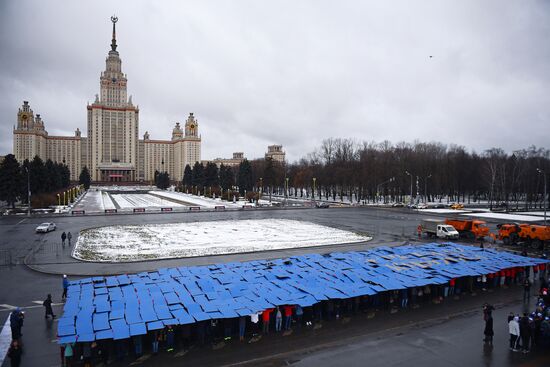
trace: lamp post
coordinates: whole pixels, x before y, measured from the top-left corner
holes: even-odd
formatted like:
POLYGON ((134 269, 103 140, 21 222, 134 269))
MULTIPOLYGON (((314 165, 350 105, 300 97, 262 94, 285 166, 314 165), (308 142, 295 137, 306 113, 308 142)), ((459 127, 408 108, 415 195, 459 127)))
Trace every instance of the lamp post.
POLYGON ((289 177, 286 177, 285 180, 285 198, 288 198, 288 189, 289 177))
POLYGON ((410 176, 410 204, 414 203, 413 202, 413 176, 407 171, 405 171, 406 175, 410 176))
POLYGON ((390 179, 383 182, 377 185, 377 189, 376 191, 377 197, 381 196, 379 194, 379 190, 380 186, 381 186, 387 183, 392 182, 395 180, 395 177, 391 177, 390 179))
POLYGON ((314 202, 315 202, 315 198, 316 186, 316 177, 314 177, 312 178, 313 182, 313 191, 312 195, 313 193, 312 197, 314 202))
POLYGON ((263 178, 261 177, 259 178, 260 182, 259 195, 259 199, 257 200, 260 200, 262 196, 263 188, 263 178))
POLYGON ((25 169, 27 173, 27 182, 28 206, 28 210, 27 214, 29 218, 31 215, 31 199, 30 180, 30 172, 29 167, 25 167, 25 169))
POLYGON ((425 187, 424 194, 424 203, 427 203, 427 183, 428 179, 432 177, 432 174, 429 174, 429 175, 425 177, 424 182, 424 189, 425 187))
POLYGON ((65 207, 66 205, 66 191, 63 192, 64 196, 64 200, 63 201, 65 207))
POLYGON ((61 206, 60 198, 60 194, 58 192, 57 196, 58 200, 58 206, 61 206))
POLYGON ((537 171, 538 173, 543 175, 544 181, 544 195, 543 199, 544 211, 544 224, 546 227, 547 221, 547 183, 545 171, 544 171, 539 168, 537 168, 537 171))

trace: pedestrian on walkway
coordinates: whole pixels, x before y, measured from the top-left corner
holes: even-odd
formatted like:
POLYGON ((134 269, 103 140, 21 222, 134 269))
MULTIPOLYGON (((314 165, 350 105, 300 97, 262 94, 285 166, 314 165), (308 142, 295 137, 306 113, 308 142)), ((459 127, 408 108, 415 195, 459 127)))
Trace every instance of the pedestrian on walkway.
POLYGON ((276 322, 275 326, 276 332, 277 332, 281 331, 282 321, 282 314, 278 306, 276 309, 276 322))
POLYGON ((51 294, 48 294, 46 300, 44 300, 43 305, 45 308, 45 318, 48 318, 48 316, 51 316, 53 320, 55 318, 55 314, 53 313, 52 304, 52 298, 51 294))
POLYGON ((64 232, 61 234, 62 246, 65 246, 65 241, 67 237, 66 233, 64 232))
POLYGON ((72 236, 71 232, 68 232, 67 235, 68 245, 71 246, 71 242, 72 236))
POLYGON ((519 318, 520 317, 516 316, 509 322, 510 346, 509 344, 509 346, 510 350, 518 352, 517 346, 520 333, 519 322, 518 324, 519 318))
MULTIPOLYGON (((153 355, 157 355, 158 354, 159 344, 159 340, 160 336, 158 330, 154 330, 152 334, 152 351, 153 355)), ((204 325, 203 323, 199 323, 200 325, 204 325)))
POLYGON ((304 313, 302 308, 299 304, 295 305, 295 312, 296 324, 298 328, 300 328, 302 323, 303 313, 304 313))
POLYGON ((294 306, 288 305, 284 306, 283 307, 285 320, 284 325, 284 329, 286 330, 290 330, 291 326, 292 319, 292 315, 294 308, 294 306))
POLYGON ((20 308, 18 306, 10 315, 10 324, 12 335, 12 339, 14 340, 18 340, 20 339, 22 335, 21 331, 23 324, 24 319, 24 315, 20 308))
POLYGON ((246 321, 247 321, 245 316, 240 316, 239 319, 239 340, 242 341, 244 340, 245 331, 246 327, 246 321))
POLYGON ((492 345, 493 341, 494 332, 493 329, 493 319, 490 313, 485 322, 485 326, 484 333, 485 337, 484 342, 489 344, 492 345))
POLYGON ((258 335, 259 331, 259 313, 256 312, 250 315, 249 315, 251 320, 252 326, 252 336, 254 337, 258 335))
POLYGON ((63 289, 62 300, 65 300, 67 297, 67 292, 69 284, 69 282, 66 274, 64 274, 63 277, 63 281, 62 286, 63 284, 63 289))
POLYGON ((21 358, 22 350, 19 344, 18 340, 12 340, 7 354, 10 359, 10 363, 11 367, 19 367, 21 362, 21 358))
POLYGON ((74 343, 67 343, 65 346, 64 354, 65 360, 65 366, 67 367, 71 367, 72 365, 73 358, 74 352, 73 353, 74 343))
POLYGON ((530 286, 531 286, 530 282, 528 278, 525 278, 523 286, 524 286, 523 301, 524 302, 529 302, 530 294, 530 286))
POLYGON ((265 334, 269 333, 270 315, 273 311, 274 310, 273 308, 269 308, 269 309, 264 310, 262 314, 262 330, 263 334, 265 334))
POLYGON ((142 355, 142 339, 141 335, 135 335, 133 336, 132 337, 134 346, 135 356, 136 358, 140 358, 142 355))
POLYGON ((169 352, 173 352, 174 350, 174 331, 172 326, 170 324, 168 327, 167 325, 166 336, 166 351, 169 352))
POLYGON ((523 353, 528 353, 529 351, 530 339, 531 334, 531 330, 530 326, 529 319, 526 313, 524 313, 522 318, 520 319, 519 324, 520 333, 521 341, 521 348, 523 353))

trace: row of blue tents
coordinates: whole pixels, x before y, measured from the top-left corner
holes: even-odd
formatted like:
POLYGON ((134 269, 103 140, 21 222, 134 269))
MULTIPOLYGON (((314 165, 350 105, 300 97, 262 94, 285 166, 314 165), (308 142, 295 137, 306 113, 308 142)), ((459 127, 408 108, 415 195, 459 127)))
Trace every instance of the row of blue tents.
POLYGON ((163 268, 153 272, 103 277, 92 277, 71 282, 63 312, 58 325, 59 344, 107 339, 124 339, 163 328, 167 325, 184 325, 206 320, 244 316, 276 306, 300 304, 303 308, 327 299, 343 299, 420 286, 443 284, 454 278, 487 274, 514 267, 534 266, 549 260, 530 258, 490 249, 483 249, 449 243, 443 244, 432 243, 418 246, 380 247, 368 251, 338 252, 327 254, 309 254, 281 259, 238 262, 191 267, 163 268))

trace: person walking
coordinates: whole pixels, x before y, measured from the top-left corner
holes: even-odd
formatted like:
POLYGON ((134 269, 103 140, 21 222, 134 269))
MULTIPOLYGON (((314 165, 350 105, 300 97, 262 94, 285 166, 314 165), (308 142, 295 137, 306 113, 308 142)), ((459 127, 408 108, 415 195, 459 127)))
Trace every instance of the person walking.
POLYGON ((485 321, 485 326, 484 333, 485 337, 484 342, 489 344, 492 345, 493 341, 494 332, 493 327, 493 319, 491 314, 489 314, 485 321))
POLYGON ((12 339, 14 340, 18 340, 21 338, 22 334, 21 332, 23 324, 24 317, 23 313, 19 307, 17 307, 10 315, 10 324, 12 335, 12 339))
POLYGON ((71 242, 72 236, 71 232, 68 232, 67 235, 68 245, 71 246, 71 242))
POLYGON ((527 278, 525 278, 523 286, 524 286, 523 300, 524 304, 527 300, 527 304, 529 302, 530 294, 530 289, 531 285, 529 279, 527 278))
POLYGON ((519 321, 519 317, 515 316, 509 323, 510 344, 509 346, 510 350, 517 352, 518 351, 517 346, 520 333, 520 329, 518 321, 519 321))
POLYGON ((19 367, 21 362, 21 360, 22 350, 18 341, 19 340, 12 340, 7 354, 10 359, 10 366, 13 367, 19 367))
POLYGON ((64 232, 61 234, 62 246, 65 246, 65 241, 67 237, 66 233, 64 232))
POLYGON ((56 315, 53 313, 52 304, 52 298, 51 294, 48 294, 46 300, 44 300, 43 305, 45 308, 45 318, 48 318, 48 316, 51 316, 53 320, 54 319, 56 315))
POLYGON ((63 277, 63 284, 62 282, 63 288, 62 300, 66 299, 67 295, 68 285, 69 287, 69 282, 66 274, 64 274, 63 277))

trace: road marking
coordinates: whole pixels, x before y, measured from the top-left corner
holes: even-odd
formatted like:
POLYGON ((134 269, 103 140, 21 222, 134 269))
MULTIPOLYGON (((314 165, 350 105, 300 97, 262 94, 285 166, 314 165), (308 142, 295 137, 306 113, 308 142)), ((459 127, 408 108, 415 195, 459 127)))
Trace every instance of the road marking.
POLYGON ((10 321, 10 315, 8 315, 8 316, 0 334, 0 366, 3 365, 4 360, 8 351, 12 339, 11 336, 11 329, 9 325, 10 321))
POLYGON ((151 354, 146 354, 142 356, 135 361, 129 364, 131 365, 129 366, 141 364, 145 361, 151 357, 151 354))
MULTIPOLYGON (((25 310, 39 308, 44 307, 42 303, 44 302, 42 301, 32 301, 33 303, 37 303, 37 305, 30 306, 20 307, 21 310, 25 310)), ((1 307, 5 309, 0 309, 0 312, 7 311, 11 311, 17 308, 17 306, 13 306, 8 304, 0 304, 0 308, 1 307)), ((64 305, 64 303, 52 303, 52 307, 55 306, 64 305)))
POLYGON ((23 222, 27 220, 27 218, 25 218, 23 219, 17 223, 15 224, 18 225, 23 222))

